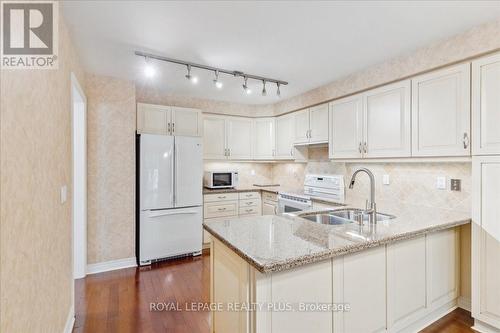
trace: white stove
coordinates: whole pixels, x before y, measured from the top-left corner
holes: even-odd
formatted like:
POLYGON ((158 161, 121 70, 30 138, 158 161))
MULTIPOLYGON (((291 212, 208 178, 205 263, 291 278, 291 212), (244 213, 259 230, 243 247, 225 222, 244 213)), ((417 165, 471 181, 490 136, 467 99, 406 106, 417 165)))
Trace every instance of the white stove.
POLYGON ((306 210, 312 207, 312 197, 329 199, 339 203, 344 203, 345 193, 344 179, 342 175, 327 175, 307 174, 305 179, 303 192, 279 192, 278 197, 278 211, 281 213, 294 212, 306 210))

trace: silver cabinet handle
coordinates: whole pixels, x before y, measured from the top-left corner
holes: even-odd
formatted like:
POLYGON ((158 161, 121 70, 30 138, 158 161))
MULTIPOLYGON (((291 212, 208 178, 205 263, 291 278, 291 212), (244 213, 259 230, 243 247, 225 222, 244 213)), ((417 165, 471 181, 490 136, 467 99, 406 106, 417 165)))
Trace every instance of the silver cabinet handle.
POLYGON ((470 141, 467 133, 465 132, 463 136, 463 145, 464 149, 467 149, 470 143, 470 141))
POLYGON ((248 202, 245 204, 250 205, 254 204, 252 203, 254 202, 248 202))
POLYGON ((309 132, 309 138, 312 138, 312 129, 310 129, 309 132))
POLYGON ((367 144, 368 143, 364 142, 364 152, 366 155, 367 151, 367 144))
POLYGON ((175 132, 175 123, 172 123, 172 134, 176 133, 175 132))
POLYGON ((361 155, 362 152, 362 144, 360 141, 359 144, 358 150, 361 155))
POLYGON ((227 149, 224 149, 224 156, 227 156, 227 149))
POLYGON ((170 134, 171 132, 171 123, 167 123, 167 134, 170 134))
POLYGON ((225 196, 219 196, 216 198, 221 199, 223 199, 227 197, 225 196))
POLYGON ((225 208, 218 208, 218 211, 224 211, 227 209, 225 208))
POLYGON ((254 210, 252 209, 246 209, 246 212, 252 212, 254 210))

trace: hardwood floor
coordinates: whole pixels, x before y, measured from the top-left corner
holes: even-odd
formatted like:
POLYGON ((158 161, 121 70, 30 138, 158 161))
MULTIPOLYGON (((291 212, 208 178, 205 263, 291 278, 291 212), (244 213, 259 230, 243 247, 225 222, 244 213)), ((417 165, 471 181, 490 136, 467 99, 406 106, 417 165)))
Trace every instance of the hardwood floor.
MULTIPOLYGON (((77 280, 76 287, 76 318, 73 332, 90 332, 94 333, 103 332, 111 333, 116 332, 137 332, 144 333, 153 332, 182 333, 208 333, 210 325, 210 313, 206 311, 186 311, 185 303, 209 302, 209 291, 210 271, 209 255, 205 254, 199 257, 178 259, 155 264, 150 267, 125 269, 88 276, 84 279, 77 280), (150 311, 150 303, 159 302, 178 305, 185 311, 173 311, 169 309, 162 311, 150 311)), ((462 333, 475 332, 470 328, 473 324, 469 312, 461 309, 457 309, 423 330, 423 333, 462 333)), ((158 310, 161 305, 156 305, 158 310)))

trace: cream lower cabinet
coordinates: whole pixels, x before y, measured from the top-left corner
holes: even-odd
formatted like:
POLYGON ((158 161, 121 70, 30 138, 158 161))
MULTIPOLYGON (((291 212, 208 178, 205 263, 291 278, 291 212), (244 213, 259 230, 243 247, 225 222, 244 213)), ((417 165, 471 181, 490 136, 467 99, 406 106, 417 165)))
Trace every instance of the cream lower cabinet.
MULTIPOLYGON (((261 333, 304 332, 327 333, 416 332, 455 308, 457 302, 459 249, 458 229, 452 228, 411 239, 372 248, 355 253, 287 270, 265 274, 259 272, 225 245, 214 238, 211 247, 216 251, 211 253, 213 270, 211 285, 212 302, 238 301, 264 305, 263 309, 224 314, 213 312, 212 333, 261 333), (328 305, 330 309, 311 309, 316 305, 328 305), (266 306, 273 306, 270 311, 266 306), (220 252, 225 253, 219 258, 220 252)), ((488 299, 490 311, 495 309, 499 288, 495 288, 488 299)), ((498 271, 499 264, 489 269, 498 271)), ((492 276, 488 283, 496 283, 492 276)), ((492 264, 499 257, 492 257, 492 264)))
POLYGON ((500 124, 500 52, 493 55, 481 58, 472 62, 472 128, 473 138, 472 142, 473 146, 472 155, 483 155, 500 154, 500 132, 497 125, 500 124))
POLYGON ((482 332, 500 332, 500 204, 500 156, 485 156, 483 157, 473 157, 473 193, 472 256, 472 315, 475 320, 475 327, 482 332))
POLYGON ((148 134, 176 135, 183 136, 201 136, 201 110, 189 108, 176 107, 138 103, 137 106, 137 133, 148 134))
POLYGON ((263 191, 262 194, 262 215, 276 215, 277 213, 278 206, 278 202, 277 194, 263 191))
POLYGON ((466 63, 425 74, 412 79, 412 156, 465 156, 470 155, 470 63, 466 63))

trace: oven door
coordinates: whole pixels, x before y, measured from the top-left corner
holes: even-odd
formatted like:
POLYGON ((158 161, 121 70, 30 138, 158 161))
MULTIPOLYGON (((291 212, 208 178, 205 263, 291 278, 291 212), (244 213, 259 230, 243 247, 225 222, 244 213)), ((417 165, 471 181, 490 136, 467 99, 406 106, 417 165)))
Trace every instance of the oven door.
POLYGON ((289 213, 298 212, 311 208, 311 202, 309 201, 304 202, 291 199, 283 198, 284 197, 279 197, 278 202, 278 213, 289 213))

